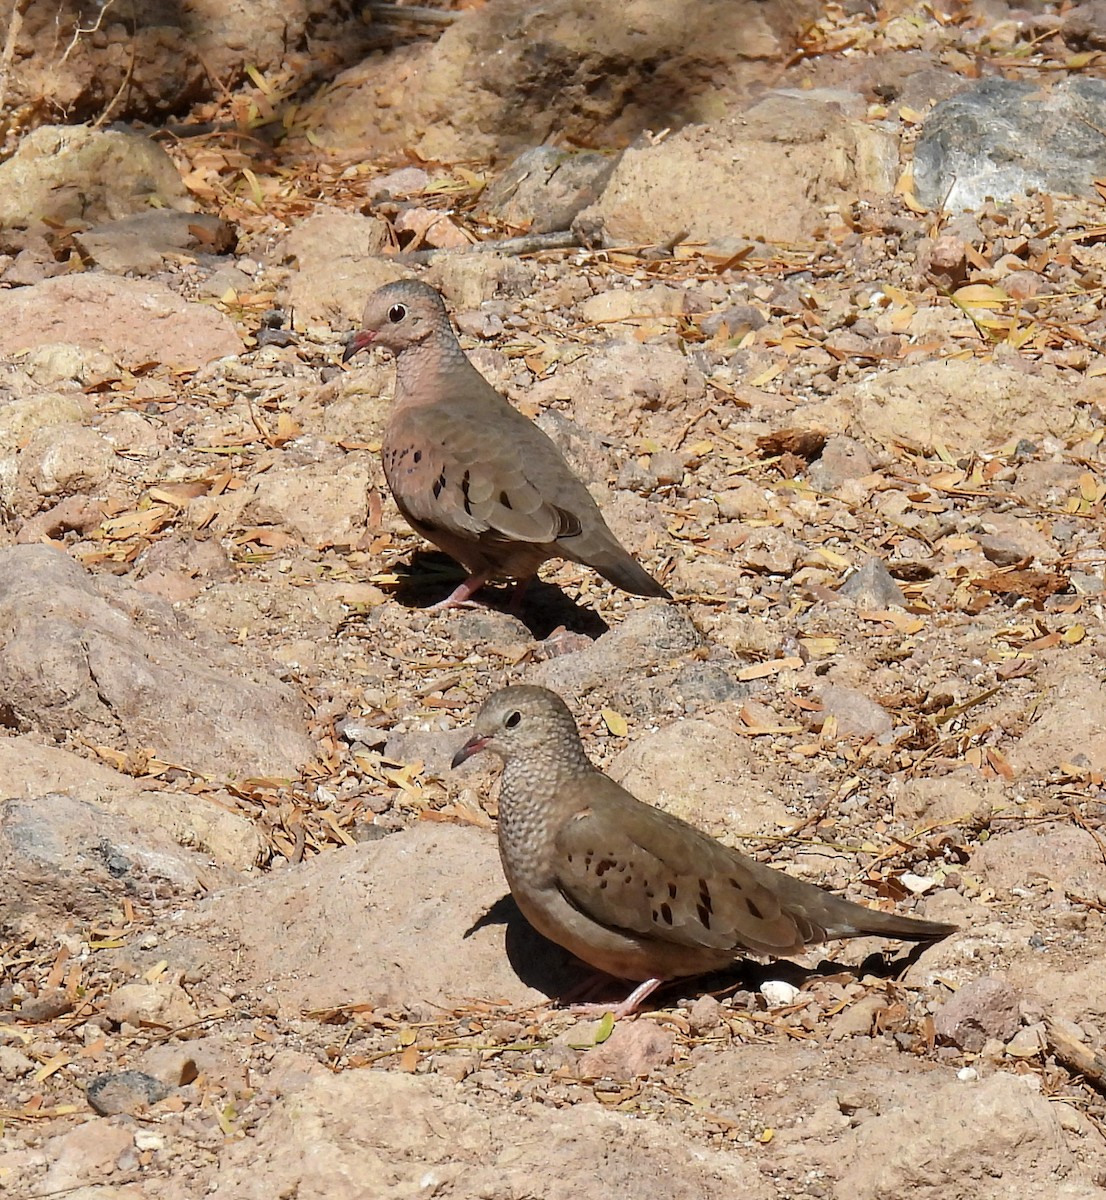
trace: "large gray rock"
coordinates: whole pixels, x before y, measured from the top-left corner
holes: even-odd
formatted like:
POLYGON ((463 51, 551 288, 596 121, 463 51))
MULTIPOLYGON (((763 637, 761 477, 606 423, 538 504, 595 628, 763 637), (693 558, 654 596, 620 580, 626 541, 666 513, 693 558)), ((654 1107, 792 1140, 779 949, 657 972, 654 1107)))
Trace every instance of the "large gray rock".
POLYGON ((825 90, 810 93, 772 92, 739 117, 690 126, 656 144, 636 144, 624 153, 597 203, 581 212, 575 226, 586 240, 608 245, 659 242, 685 231, 692 239, 718 243, 735 238, 799 241, 811 236, 816 226, 824 223, 826 205, 846 202, 859 193, 890 194, 899 172, 898 141, 891 132, 851 116, 856 94, 825 90))
POLYGON ((914 152, 914 180, 917 198, 928 207, 956 211, 980 208, 989 197, 1001 203, 1033 191, 1093 195, 1093 181, 1106 173, 1106 141, 1101 132, 1106 126, 1106 81, 1080 78, 1064 79, 1045 92, 1037 82, 989 78, 937 105, 926 120, 914 152))
POLYGON ((558 135, 586 145, 623 146, 645 128, 658 129, 711 119, 754 84, 764 84, 818 8, 808 0, 702 0, 690 6, 655 0, 492 0, 463 14, 435 43, 407 46, 384 57, 370 58, 343 74, 301 113, 315 140, 331 149, 360 150, 374 156, 396 155, 411 147, 425 159, 451 160, 508 156, 558 135))
POLYGON ((165 603, 109 580, 100 583, 64 554, 43 546, 22 546, 0 552, 0 722, 20 732, 37 731, 62 741, 76 734, 133 753, 148 752, 202 774, 221 776, 294 776, 313 755, 299 700, 293 691, 249 662, 242 651, 216 640, 165 603))
POLYGON ((84 126, 43 126, 25 137, 12 157, 0 165, 0 228, 23 227, 46 221, 91 223, 114 220, 149 210, 153 205, 191 211, 195 207, 170 156, 155 142, 139 134, 114 130, 99 130, 84 126))

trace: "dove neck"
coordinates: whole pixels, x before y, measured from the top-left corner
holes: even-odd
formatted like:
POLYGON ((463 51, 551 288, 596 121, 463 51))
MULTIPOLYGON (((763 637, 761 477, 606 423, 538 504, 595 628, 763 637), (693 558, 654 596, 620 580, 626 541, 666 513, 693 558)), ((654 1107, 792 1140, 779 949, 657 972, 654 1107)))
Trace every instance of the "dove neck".
POLYGON ((564 786, 594 773, 595 769, 578 741, 550 747, 551 753, 511 757, 505 761, 502 779, 502 791, 515 795, 543 797, 557 794, 564 786))
POLYGON ((432 334, 423 341, 409 346, 396 358, 396 392, 408 402, 420 402, 425 396, 428 402, 440 394, 439 381, 456 379, 459 374, 477 373, 450 330, 442 330, 432 334))

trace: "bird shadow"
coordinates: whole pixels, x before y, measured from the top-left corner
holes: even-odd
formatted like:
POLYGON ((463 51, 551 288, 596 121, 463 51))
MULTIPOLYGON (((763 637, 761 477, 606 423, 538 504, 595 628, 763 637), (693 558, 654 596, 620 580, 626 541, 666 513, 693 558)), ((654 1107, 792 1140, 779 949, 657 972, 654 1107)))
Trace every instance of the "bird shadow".
MULTIPOLYGON (((491 925, 504 925, 505 950, 510 964, 520 981, 558 1003, 574 1003, 586 998, 589 1002, 617 1004, 626 999, 634 984, 599 973, 536 931, 525 919, 509 892, 491 905, 462 935, 466 938, 491 925)), ((692 998, 705 994, 725 995, 739 990, 755 993, 768 981, 781 980, 802 990, 815 979, 851 974, 859 980, 867 975, 885 979, 896 979, 915 962, 931 943, 916 943, 907 952, 893 955, 874 951, 856 966, 825 959, 810 968, 784 959, 762 962, 752 959, 738 959, 722 971, 670 981, 642 1004, 641 1011, 651 1011, 671 1005, 676 997, 692 998)))
MULTIPOLYGON (((528 584, 519 612, 512 609, 514 590, 512 586, 482 588, 478 596, 481 607, 515 616, 537 640, 543 640, 560 628, 595 640, 610 629, 599 613, 574 601, 555 585, 536 579, 528 584)), ((399 603, 410 609, 424 609, 446 597, 465 577, 465 572, 451 558, 440 552, 419 550, 411 555, 406 570, 400 576, 394 594, 399 603)))

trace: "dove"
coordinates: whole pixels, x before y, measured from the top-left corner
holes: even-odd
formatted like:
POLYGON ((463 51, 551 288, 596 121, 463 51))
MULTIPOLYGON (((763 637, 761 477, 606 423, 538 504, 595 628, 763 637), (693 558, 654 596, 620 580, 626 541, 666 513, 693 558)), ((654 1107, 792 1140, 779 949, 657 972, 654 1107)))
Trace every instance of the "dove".
POLYGON ((629 1014, 663 982, 721 969, 746 953, 780 957, 828 940, 872 935, 916 941, 934 941, 955 932, 956 926, 881 912, 846 900, 743 855, 682 820, 642 802, 595 767, 583 749, 574 717, 559 696, 545 688, 516 685, 494 692, 481 706, 470 736, 452 759, 455 768, 477 753, 489 749, 503 761, 498 818, 498 841, 503 870, 518 908, 536 930, 601 972, 640 984, 615 1011, 616 1017, 629 1014))
POLYGON ((589 566, 622 590, 645 597, 671 598, 670 593, 641 567, 611 532, 585 485, 577 478, 554 443, 489 384, 468 359, 457 340, 439 292, 418 280, 402 280, 380 287, 367 298, 362 329, 353 335, 342 357, 345 363, 370 345, 390 350, 396 361, 395 399, 382 440, 383 471, 397 506, 413 529, 463 565, 469 576, 433 610, 465 605, 486 582, 502 579, 517 580, 516 600, 544 562, 556 556, 589 566))

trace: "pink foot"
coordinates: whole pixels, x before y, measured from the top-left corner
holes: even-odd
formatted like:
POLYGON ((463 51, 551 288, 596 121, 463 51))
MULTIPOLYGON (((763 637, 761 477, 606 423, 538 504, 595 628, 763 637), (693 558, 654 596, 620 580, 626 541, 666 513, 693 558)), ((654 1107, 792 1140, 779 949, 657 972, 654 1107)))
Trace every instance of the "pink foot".
POLYGON ((485 584, 490 576, 487 572, 471 576, 461 583, 449 596, 425 609, 426 612, 440 612, 459 607, 479 607, 479 603, 471 599, 485 584))
POLYGON ((591 1004, 573 1007, 571 1011, 578 1015, 601 1016, 609 1012, 617 1019, 631 1015, 636 1012, 641 1003, 667 980, 660 978, 654 978, 645 981, 632 991, 626 999, 613 1008, 609 1005, 591 1004))

